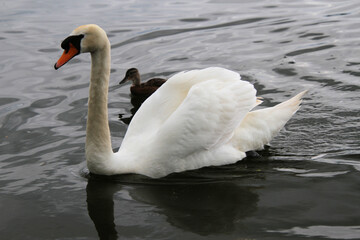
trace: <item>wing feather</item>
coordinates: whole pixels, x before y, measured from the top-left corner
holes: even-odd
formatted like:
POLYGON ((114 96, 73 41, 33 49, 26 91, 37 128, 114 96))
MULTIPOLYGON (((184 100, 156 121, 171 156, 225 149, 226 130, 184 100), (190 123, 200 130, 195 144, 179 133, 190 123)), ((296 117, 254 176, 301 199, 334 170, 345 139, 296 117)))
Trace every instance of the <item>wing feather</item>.
POLYGON ((164 155, 169 154, 168 158, 182 159, 196 152, 212 149, 225 143, 232 137, 235 130, 239 125, 245 116, 256 104, 255 90, 250 83, 237 79, 236 81, 228 82, 217 79, 212 79, 193 85, 188 94, 182 103, 168 118, 158 130, 154 136, 154 146, 159 149, 163 149, 162 154, 164 155))
POLYGON ((213 67, 202 69, 203 70, 193 70, 185 72, 181 72, 173 76, 169 79, 153 94, 144 102, 133 118, 129 126, 121 146, 127 149, 138 146, 139 139, 149 138, 147 141, 151 139, 165 122, 183 102, 192 87, 197 84, 212 79, 218 79, 224 82, 239 81, 241 76, 237 73, 223 68, 213 67))

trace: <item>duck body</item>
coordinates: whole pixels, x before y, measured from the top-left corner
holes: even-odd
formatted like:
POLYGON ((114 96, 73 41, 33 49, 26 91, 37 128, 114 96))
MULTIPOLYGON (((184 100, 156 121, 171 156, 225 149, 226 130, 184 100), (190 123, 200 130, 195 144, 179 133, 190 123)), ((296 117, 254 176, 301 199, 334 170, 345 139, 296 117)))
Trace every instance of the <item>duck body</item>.
POLYGON ((130 91, 133 96, 140 96, 148 97, 156 91, 162 84, 166 82, 166 80, 161 78, 153 78, 143 83, 141 83, 140 76, 138 69, 134 68, 131 68, 127 70, 124 79, 118 84, 122 84, 128 81, 132 81, 133 83, 131 87, 130 86, 130 91))
MULTIPOLYGON (((216 166, 235 163, 246 156, 245 151, 260 149, 274 137, 298 109, 305 91, 284 102, 273 107, 252 111, 254 107, 262 102, 256 98, 256 91, 251 83, 240 80, 240 75, 227 69, 215 67, 178 73, 169 79, 144 102, 131 121, 118 152, 113 153, 111 143, 107 112, 107 99, 110 69, 110 45, 104 31, 96 25, 85 25, 74 30, 70 37, 81 40, 78 52, 90 52, 92 57, 92 63, 89 96, 86 143, 85 149, 88 169, 94 174, 109 175, 131 173, 141 174, 154 178, 159 178, 175 172, 179 172, 201 168, 207 166, 216 166)), ((59 68, 74 56, 62 56, 54 67, 59 68)), ((61 45, 65 50, 63 55, 77 53, 70 44, 61 45)))
POLYGON ((132 95, 137 96, 149 96, 155 92, 166 80, 165 79, 157 78, 153 78, 144 83, 142 83, 139 85, 134 85, 130 87, 130 91, 132 95))

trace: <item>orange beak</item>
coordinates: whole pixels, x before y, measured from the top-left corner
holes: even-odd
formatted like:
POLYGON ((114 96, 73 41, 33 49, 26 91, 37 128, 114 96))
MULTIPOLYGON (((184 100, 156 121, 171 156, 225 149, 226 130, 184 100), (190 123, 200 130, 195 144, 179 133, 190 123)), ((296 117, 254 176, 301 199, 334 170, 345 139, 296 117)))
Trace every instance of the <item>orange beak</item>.
POLYGON ((69 49, 65 50, 64 51, 62 55, 59 59, 55 64, 54 67, 56 70, 65 64, 74 57, 80 53, 80 51, 71 43, 69 43, 69 49))

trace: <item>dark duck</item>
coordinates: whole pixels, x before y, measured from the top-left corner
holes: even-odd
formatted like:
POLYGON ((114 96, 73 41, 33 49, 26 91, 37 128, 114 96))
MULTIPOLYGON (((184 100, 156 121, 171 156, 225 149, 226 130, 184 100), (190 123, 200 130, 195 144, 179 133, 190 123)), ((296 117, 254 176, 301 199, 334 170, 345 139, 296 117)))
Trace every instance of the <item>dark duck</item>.
POLYGON ((143 83, 141 83, 139 70, 135 68, 131 68, 127 70, 124 79, 118 84, 122 84, 128 81, 132 81, 133 84, 130 88, 131 94, 135 96, 140 96, 147 97, 149 96, 157 90, 162 84, 166 82, 166 80, 161 78, 153 78, 143 83))

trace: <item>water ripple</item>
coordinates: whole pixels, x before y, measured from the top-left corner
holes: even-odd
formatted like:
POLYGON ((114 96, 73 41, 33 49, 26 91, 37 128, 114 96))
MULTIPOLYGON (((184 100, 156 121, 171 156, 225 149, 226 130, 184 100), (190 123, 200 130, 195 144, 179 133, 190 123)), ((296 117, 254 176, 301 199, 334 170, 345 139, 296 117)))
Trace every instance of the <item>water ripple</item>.
POLYGON ((245 19, 224 23, 210 26, 193 28, 182 29, 160 30, 155 31, 137 36, 120 43, 116 44, 112 44, 112 48, 117 48, 126 45, 130 43, 135 43, 135 42, 148 40, 166 36, 172 36, 177 34, 189 32, 193 31, 210 30, 227 27, 248 24, 258 22, 265 20, 267 18, 253 18, 249 19, 245 19))
POLYGON ((323 50, 336 47, 336 45, 335 45, 329 44, 331 45, 327 45, 316 47, 310 48, 306 48, 294 51, 287 53, 286 52, 286 56, 295 56, 303 54, 310 53, 323 50))

